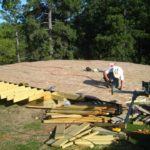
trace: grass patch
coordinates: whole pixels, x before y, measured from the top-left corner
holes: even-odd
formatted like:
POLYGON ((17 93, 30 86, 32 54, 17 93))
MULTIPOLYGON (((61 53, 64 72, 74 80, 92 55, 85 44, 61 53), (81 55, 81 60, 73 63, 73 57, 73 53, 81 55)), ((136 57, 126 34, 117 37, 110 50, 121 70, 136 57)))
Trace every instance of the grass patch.
POLYGON ((41 130, 42 129, 42 125, 41 121, 37 120, 39 121, 36 120, 35 122, 32 122, 24 125, 24 129, 27 130, 35 130, 33 131, 41 130))
POLYGON ((43 144, 37 141, 30 141, 24 144, 18 144, 16 148, 16 150, 38 150, 41 146, 43 144))
POLYGON ((138 125, 128 124, 127 127, 126 131, 133 131, 140 130, 144 130, 147 129, 145 130, 150 130, 150 126, 148 125, 138 125))

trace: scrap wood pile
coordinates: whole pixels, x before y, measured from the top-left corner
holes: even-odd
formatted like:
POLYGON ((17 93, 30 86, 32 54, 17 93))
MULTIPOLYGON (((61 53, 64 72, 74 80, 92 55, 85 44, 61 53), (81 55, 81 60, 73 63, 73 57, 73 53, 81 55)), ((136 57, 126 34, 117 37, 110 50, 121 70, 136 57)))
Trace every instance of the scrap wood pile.
MULTIPOLYGON (((111 117, 122 113, 122 107, 121 105, 103 101, 98 100, 100 99, 95 99, 92 97, 86 97, 85 95, 84 99, 79 100, 75 101, 70 99, 69 100, 65 98, 64 97, 64 101, 60 102, 63 104, 56 107, 53 106, 52 108, 46 109, 44 119, 43 117, 43 122, 46 123, 75 123, 94 122, 105 122, 103 123, 109 122, 111 117)), ((59 97, 56 97, 58 98, 57 100, 59 101, 59 97)), ((55 100, 56 103, 56 98, 55 100)))
MULTIPOLYGON (((150 125, 150 99, 146 97, 142 97, 142 96, 138 98, 135 100, 135 103, 132 108, 132 113, 130 117, 130 122, 133 124, 138 125, 142 125, 147 124, 145 125, 150 125)), ((127 103, 128 105, 128 102, 127 103)))
POLYGON ((51 133, 49 137, 45 142, 47 144, 53 147, 57 147, 64 148, 74 145, 90 147, 92 148, 93 147, 96 145, 105 145, 110 144, 118 139, 117 134, 113 132, 103 128, 99 127, 93 127, 89 124, 91 123, 84 123, 80 124, 72 124, 68 126, 67 126, 64 124, 58 124, 51 133))

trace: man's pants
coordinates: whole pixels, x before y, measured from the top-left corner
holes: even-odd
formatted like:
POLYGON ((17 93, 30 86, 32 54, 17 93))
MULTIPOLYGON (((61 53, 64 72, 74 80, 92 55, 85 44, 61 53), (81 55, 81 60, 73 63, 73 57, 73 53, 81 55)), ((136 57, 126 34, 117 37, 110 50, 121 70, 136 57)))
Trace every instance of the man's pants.
POLYGON ((113 73, 111 72, 107 75, 112 84, 115 88, 118 88, 119 86, 119 79, 114 77, 113 73))

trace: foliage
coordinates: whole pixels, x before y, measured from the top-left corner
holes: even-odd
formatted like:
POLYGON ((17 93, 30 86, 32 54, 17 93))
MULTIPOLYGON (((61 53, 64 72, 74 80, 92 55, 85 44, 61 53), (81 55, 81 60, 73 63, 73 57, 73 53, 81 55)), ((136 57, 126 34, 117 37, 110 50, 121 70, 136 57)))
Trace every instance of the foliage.
POLYGON ((21 5, 21 0, 1 0, 2 7, 1 12, 1 17, 6 21, 5 25, 9 26, 9 30, 2 25, 0 27, 0 44, 1 42, 0 51, 0 64, 11 63, 16 61, 15 55, 19 52, 22 61, 33 61, 53 59, 81 59, 79 58, 88 59, 103 59, 121 61, 128 61, 132 62, 150 64, 150 55, 149 51, 150 47, 150 2, 147 0, 128 0, 124 1, 114 0, 72 0, 27 0, 27 4, 21 5), (15 32, 19 32, 19 47, 17 52, 16 45, 15 32), (50 11, 52 15, 51 20, 52 26, 50 30, 50 21, 49 17, 50 11))

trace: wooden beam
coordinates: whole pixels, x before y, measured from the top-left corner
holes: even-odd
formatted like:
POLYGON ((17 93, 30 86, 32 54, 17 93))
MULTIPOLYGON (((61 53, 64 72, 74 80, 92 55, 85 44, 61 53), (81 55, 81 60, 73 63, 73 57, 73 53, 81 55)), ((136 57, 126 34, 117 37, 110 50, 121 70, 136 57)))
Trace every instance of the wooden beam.
POLYGON ((88 117, 84 117, 80 118, 60 118, 45 120, 42 122, 47 123, 79 123, 94 122, 103 122, 103 119, 98 117, 97 118, 95 117, 96 118, 88 117))
POLYGON ((71 115, 62 114, 52 113, 46 113, 46 116, 50 116, 52 118, 82 118, 82 115, 71 114, 71 115))

